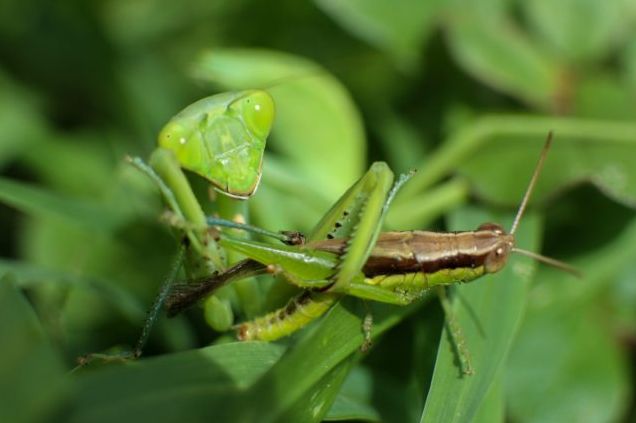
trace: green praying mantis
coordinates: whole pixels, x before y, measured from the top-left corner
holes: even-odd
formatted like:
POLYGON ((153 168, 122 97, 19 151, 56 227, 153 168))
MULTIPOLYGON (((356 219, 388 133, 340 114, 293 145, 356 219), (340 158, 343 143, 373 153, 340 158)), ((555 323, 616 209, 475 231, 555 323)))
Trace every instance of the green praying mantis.
MULTIPOLYGON (((210 295, 223 286, 266 273, 278 274, 302 291, 282 308, 235 326, 238 339, 272 341, 294 333, 321 316, 342 297, 347 295, 397 305, 409 304, 431 289, 437 289, 444 305, 447 301, 443 287, 472 280, 503 269, 511 252, 522 254, 573 273, 577 270, 559 261, 517 248, 514 236, 546 157, 552 139, 549 135, 509 233, 498 224, 487 223, 472 231, 445 233, 423 231, 381 232, 384 218, 396 193, 408 180, 410 175, 401 175, 394 184, 394 174, 384 162, 375 162, 363 177, 353 184, 306 236, 296 232, 273 233, 256 227, 223 219, 205 217, 179 168, 185 168, 207 178, 216 190, 236 198, 247 198, 255 191, 260 179, 263 149, 273 121, 274 107, 270 95, 263 91, 252 90, 215 96, 197 102, 173 118, 159 134, 159 150, 152 155, 149 167, 138 158, 131 161, 155 180, 173 213, 172 225, 183 230, 190 245, 208 265, 208 275, 188 274, 193 283, 171 285, 177 276, 185 248, 181 252, 151 312, 133 355, 139 357, 152 324, 164 304, 169 315, 175 315, 210 295), (282 240, 283 244, 259 242, 221 232, 217 227, 227 227, 266 235, 282 240), (219 256, 219 251, 240 253, 247 258, 226 269, 219 256)), ((471 373, 469 358, 458 348, 464 373, 471 373)), ((365 349, 370 345, 370 319, 364 319, 365 349)), ((450 323, 455 345, 462 345, 460 329, 450 323)))
MULTIPOLYGON (((397 191, 408 179, 410 175, 401 175, 393 185, 394 174, 384 162, 378 162, 339 199, 306 237, 287 232, 286 246, 238 239, 220 234, 219 243, 222 247, 240 252, 249 258, 238 263, 226 271, 191 284, 177 285, 167 299, 166 306, 169 315, 174 315, 195 303, 219 287, 244 277, 269 272, 283 275, 285 279, 303 290, 284 307, 258 318, 236 326, 238 339, 271 341, 291 334, 321 316, 344 294, 365 299, 398 305, 406 305, 417 299, 429 290, 471 281, 503 268, 512 252, 526 255, 575 274, 576 270, 566 264, 544 256, 517 248, 514 236, 546 157, 552 138, 550 133, 509 233, 498 224, 486 223, 472 231, 445 233, 422 231, 381 232, 383 219, 397 191)), ((456 331, 454 336, 462 336, 456 331)))
MULTIPOLYGON (((215 200, 218 215, 231 219, 244 220, 244 204, 240 200, 249 198, 256 190, 260 181, 265 144, 274 120, 274 104, 271 95, 261 89, 217 94, 200 100, 192 104, 173 117, 161 130, 158 139, 158 148, 152 153, 148 165, 139 157, 127 158, 132 164, 150 177, 160 189, 172 213, 183 225, 178 229, 177 237, 187 241, 188 248, 181 246, 172 270, 149 313, 141 335, 133 351, 115 355, 91 354, 80 359, 80 365, 95 358, 102 359, 139 357, 149 336, 150 330, 160 311, 165 297, 183 264, 187 278, 194 278, 227 268, 227 260, 233 261, 232 252, 226 252, 216 242, 214 231, 210 231, 207 225, 206 214, 194 193, 182 168, 191 171, 206 179, 217 192, 222 193, 215 200)), ((225 330, 232 322, 231 312, 227 303, 209 295, 211 308, 209 323, 218 330, 225 330)), ((236 291, 239 296, 254 298, 255 294, 248 283, 236 291)))

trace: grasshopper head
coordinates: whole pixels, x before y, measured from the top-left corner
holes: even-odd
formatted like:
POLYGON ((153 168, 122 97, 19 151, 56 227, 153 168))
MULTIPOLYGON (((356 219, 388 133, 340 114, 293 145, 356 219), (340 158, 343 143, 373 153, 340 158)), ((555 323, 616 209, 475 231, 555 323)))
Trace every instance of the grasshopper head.
POLYGON ((514 246, 514 236, 506 233, 500 225, 493 223, 487 223, 480 226, 476 231, 488 234, 491 241, 488 252, 484 261, 484 268, 486 273, 496 273, 504 267, 511 252, 514 246))

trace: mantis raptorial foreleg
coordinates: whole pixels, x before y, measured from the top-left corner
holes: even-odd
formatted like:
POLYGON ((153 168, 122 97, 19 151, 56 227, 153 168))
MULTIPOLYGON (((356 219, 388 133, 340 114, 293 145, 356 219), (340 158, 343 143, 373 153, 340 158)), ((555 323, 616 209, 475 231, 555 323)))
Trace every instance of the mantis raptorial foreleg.
POLYGON ((362 178, 347 191, 318 224, 308 237, 309 242, 323 238, 323 234, 328 238, 349 238, 339 265, 334 280, 333 292, 344 292, 354 277, 358 276, 380 232, 388 193, 393 183, 393 173, 384 162, 376 162, 362 178))
MULTIPOLYGON (((229 248, 236 248, 252 258, 267 265, 276 265, 282 268, 289 281, 307 289, 309 280, 313 288, 321 288, 320 307, 312 311, 312 318, 319 317, 318 309, 324 312, 328 309, 327 304, 337 301, 341 295, 355 293, 367 298, 397 304, 405 304, 405 299, 400 294, 363 285, 364 276, 361 270, 380 232, 383 217, 396 191, 406 181, 407 177, 402 177, 391 192, 393 174, 385 163, 378 162, 373 164, 367 173, 342 196, 309 234, 305 251, 301 248, 293 247, 274 247, 279 251, 272 251, 271 245, 249 242, 243 243, 232 240, 221 240, 221 244, 229 248), (319 263, 318 256, 323 252, 312 250, 312 242, 336 238, 343 238, 349 240, 344 247, 341 255, 334 261, 334 255, 324 255, 319 263), (308 269, 311 265, 315 267, 315 272, 308 278, 308 269)), ((244 339, 269 339, 272 333, 282 336, 294 332, 312 319, 295 319, 288 306, 274 312, 267 318, 245 323, 239 326, 239 338, 244 339)), ((307 297, 308 293, 304 291, 289 304, 307 297)), ((300 313, 304 312, 304 308, 296 306, 291 311, 300 313)))

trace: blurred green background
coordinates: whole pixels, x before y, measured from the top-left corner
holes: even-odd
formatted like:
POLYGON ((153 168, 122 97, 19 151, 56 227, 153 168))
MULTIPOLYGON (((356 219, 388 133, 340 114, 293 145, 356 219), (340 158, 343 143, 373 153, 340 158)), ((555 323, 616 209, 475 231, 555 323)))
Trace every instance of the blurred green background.
POLYGON ((201 421, 318 421, 322 420, 411 421, 615 422, 636 419, 633 389, 636 331, 636 3, 629 0, 475 0, 353 0, 277 1, 135 0, 67 1, 3 0, 0 7, 0 421, 201 421), (133 343, 176 250, 176 243, 158 217, 163 207, 154 185, 122 160, 125 155, 149 156, 161 125, 189 103, 214 93, 245 88, 266 88, 276 99, 277 117, 268 145, 261 188, 249 202, 252 223, 274 230, 308 230, 348 186, 375 160, 386 160, 395 172, 419 171, 397 198, 386 222, 390 229, 470 230, 486 218, 509 223, 527 183, 548 130, 555 130, 555 142, 520 234, 521 245, 578 266, 586 275, 580 280, 515 257, 504 274, 458 289, 457 297, 475 301, 476 317, 457 301, 477 374, 468 380, 459 376, 443 328, 443 314, 434 301, 403 308, 371 305, 379 335, 370 354, 360 354, 360 320, 367 306, 348 298, 316 326, 288 340, 274 344, 219 343, 219 337, 204 325, 200 311, 159 323, 147 349, 148 361, 92 367, 71 373, 78 355, 133 343))

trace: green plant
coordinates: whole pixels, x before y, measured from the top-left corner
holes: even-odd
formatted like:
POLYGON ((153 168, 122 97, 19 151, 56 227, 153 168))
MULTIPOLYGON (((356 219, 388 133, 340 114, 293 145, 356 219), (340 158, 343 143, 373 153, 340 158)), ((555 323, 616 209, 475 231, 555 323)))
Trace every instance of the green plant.
MULTIPOLYGON (((0 420, 211 420, 305 421, 354 419, 384 421, 613 421, 633 418, 632 340, 635 335, 636 179, 633 163, 636 156, 634 7, 628 2, 547 1, 423 2, 338 1, 316 0, 312 5, 287 0, 274 4, 188 0, 185 4, 112 0, 80 6, 8 1, 0 15, 3 59, 0 80, 0 184, 2 248, 0 295, 0 330, 4 344, 0 357, 0 420), (317 323, 282 343, 228 343, 204 325, 199 309, 173 320, 161 319, 143 360, 68 373, 78 355, 134 341, 176 249, 167 227, 157 222, 163 206, 152 182, 121 159, 128 153, 147 157, 162 126, 183 106, 212 93, 265 87, 277 103, 277 116, 265 156, 262 185, 249 202, 249 222, 271 230, 308 230, 373 159, 386 160, 395 172, 419 171, 397 196, 385 222, 388 229, 467 229, 489 220, 508 224, 546 132, 553 129, 556 139, 526 220, 516 236, 527 248, 566 260, 585 273, 580 283, 553 271, 518 259, 490 281, 461 287, 455 306, 477 374, 462 379, 443 326, 441 309, 426 301, 407 307, 370 304, 377 341, 367 356, 358 351, 365 305, 347 297, 317 323)), ((196 177, 188 178, 207 214, 218 206, 205 200, 207 185, 196 177)), ((257 284, 264 309, 275 296, 266 282, 257 284)))

